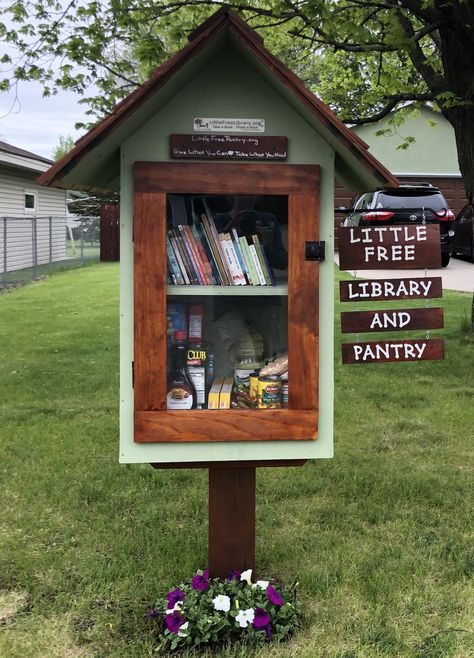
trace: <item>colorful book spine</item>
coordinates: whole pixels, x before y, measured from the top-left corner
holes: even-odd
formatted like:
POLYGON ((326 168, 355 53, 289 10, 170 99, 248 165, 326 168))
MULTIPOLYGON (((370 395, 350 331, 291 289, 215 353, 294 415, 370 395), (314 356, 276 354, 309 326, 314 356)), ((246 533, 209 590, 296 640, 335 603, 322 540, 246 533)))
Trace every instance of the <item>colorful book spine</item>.
POLYGON ((206 285, 203 278, 195 256, 192 249, 191 245, 186 234, 185 227, 184 225, 179 225, 178 230, 180 231, 182 242, 187 252, 188 256, 193 268, 197 281, 198 285, 206 285))
POLYGON ((175 281, 177 285, 183 285, 185 282, 181 272, 181 270, 173 250, 169 237, 167 235, 166 240, 166 249, 168 264, 168 269, 173 281, 175 281))
POLYGON ((246 263, 245 257, 242 251, 237 231, 235 227, 233 227, 232 230, 233 245, 239 262, 240 267, 243 273, 246 285, 247 284, 253 285, 249 274, 248 267, 246 263))
POLYGON ((170 235, 169 239, 177 261, 181 271, 185 284, 189 285, 191 282, 185 265, 178 247, 176 239, 170 235))
POLYGON ((242 270, 232 237, 230 233, 225 233, 225 240, 232 254, 233 258, 238 275, 239 285, 247 285, 247 281, 242 270))
POLYGON ((202 238, 197 226, 193 225, 190 229, 192 233, 197 247, 201 262, 203 264, 204 272, 206 275, 209 285, 215 285, 216 283, 213 271, 206 250, 203 245, 202 238))
POLYGON ((263 273, 261 266, 260 261, 257 254, 255 245, 250 243, 249 248, 257 274, 261 286, 262 285, 266 285, 266 280, 263 273))
POLYGON ((203 229, 207 236, 210 246, 212 250, 222 283, 222 285, 229 285, 229 281, 226 269, 222 261, 221 253, 212 231, 211 226, 207 217, 204 214, 201 216, 203 229))
POLYGON ((252 235, 252 237, 256 250, 257 255, 260 262, 261 268, 265 279, 266 285, 271 285, 272 281, 269 273, 267 269, 266 260, 263 253, 263 249, 260 243, 257 235, 252 235))
POLYGON ((250 278, 252 285, 260 286, 260 281, 256 270, 246 237, 242 236, 238 239, 241 245, 242 251, 245 256, 246 261, 250 278))
POLYGON ((196 227, 200 234, 202 244, 204 248, 212 270, 214 280, 216 285, 222 285, 222 280, 212 247, 208 237, 207 233, 203 224, 196 227))
POLYGON ((218 233, 212 216, 209 220, 209 225, 211 229, 213 237, 219 251, 222 263, 225 270, 228 281, 228 285, 234 285, 233 279, 228 264, 227 259, 225 256, 220 234, 218 233))
POLYGON ((234 252, 231 247, 231 242, 229 234, 224 233, 220 235, 220 239, 222 248, 230 274, 232 282, 232 284, 237 286, 242 285, 241 271, 236 261, 236 257, 234 252))
POLYGON ((198 282, 194 269, 190 260, 185 246, 182 238, 177 229, 174 229, 174 237, 181 256, 191 284, 197 284, 198 282))

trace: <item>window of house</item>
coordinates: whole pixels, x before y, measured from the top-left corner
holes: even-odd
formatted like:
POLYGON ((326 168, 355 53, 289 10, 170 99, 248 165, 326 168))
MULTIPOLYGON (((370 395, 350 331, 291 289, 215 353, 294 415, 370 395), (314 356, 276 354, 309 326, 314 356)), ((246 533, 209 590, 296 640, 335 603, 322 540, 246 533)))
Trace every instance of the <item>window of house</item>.
POLYGON ((36 193, 29 191, 25 191, 24 200, 24 207, 26 212, 36 212, 37 197, 36 193))

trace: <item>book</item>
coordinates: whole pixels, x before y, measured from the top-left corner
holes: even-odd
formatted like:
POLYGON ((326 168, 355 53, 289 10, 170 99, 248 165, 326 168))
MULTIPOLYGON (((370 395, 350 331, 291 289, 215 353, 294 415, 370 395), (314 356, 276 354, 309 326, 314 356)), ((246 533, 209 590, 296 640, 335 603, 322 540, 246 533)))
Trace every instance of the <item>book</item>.
POLYGON ((202 213, 201 218, 202 223, 201 224, 202 232, 206 237, 214 259, 221 283, 221 285, 229 285, 227 274, 221 257, 220 251, 213 235, 210 225, 206 216, 202 213))
POLYGON ((187 253, 196 277, 198 285, 205 285, 202 275, 194 254, 190 243, 188 238, 186 234, 184 225, 179 225, 178 229, 180 232, 182 243, 187 253))
POLYGON ((179 265, 175 255, 170 241, 169 236, 166 236, 166 249, 168 265, 168 270, 170 274, 173 281, 177 285, 183 285, 185 282, 179 265))
POLYGON ((196 285, 200 284, 191 258, 189 254, 189 251, 183 238, 179 230, 180 229, 175 229, 176 233, 176 239, 182 256, 189 274, 192 284, 196 285))
POLYGON ((234 285, 230 271, 224 253, 223 247, 220 239, 220 235, 217 230, 214 221, 212 217, 207 220, 215 244, 219 254, 223 269, 225 273, 225 277, 227 280, 227 285, 234 285))
POLYGON ((261 267, 260 261, 257 254, 255 244, 249 244, 249 249, 260 284, 261 285, 266 285, 266 280, 261 267))
POLYGON ((198 226, 194 225, 190 227, 190 229, 193 235, 198 251, 208 282, 209 285, 216 285, 216 281, 214 275, 211 264, 208 257, 206 249, 204 247, 203 241, 198 226))
POLYGON ((188 220, 185 199, 179 195, 169 194, 168 196, 171 212, 172 227, 176 228, 180 225, 187 224, 188 220))
POLYGON ((255 246, 256 251, 262 270, 265 279, 266 285, 271 285, 272 283, 270 275, 268 271, 266 263, 266 259, 263 253, 263 249, 260 243, 259 239, 257 235, 252 235, 253 242, 255 246))
POLYGON ((225 235, 225 239, 228 245, 230 250, 232 253, 233 259, 235 263, 239 278, 239 285, 247 285, 247 281, 241 266, 240 262, 232 237, 230 233, 226 232, 225 235))
POLYGON ((245 257, 242 251, 241 246, 236 228, 234 226, 232 229, 232 233, 234 249, 238 258, 239 264, 244 276, 246 284, 252 285, 252 283, 245 257))
POLYGON ((191 282, 185 265, 180 252, 177 245, 176 238, 172 237, 171 230, 168 238, 170 241, 173 250, 184 280, 185 284, 189 285, 191 282))
POLYGON ((181 258, 191 284, 198 284, 197 278, 195 274, 194 269, 190 260, 188 254, 181 237, 176 229, 169 231, 172 235, 171 239, 173 247, 176 246, 181 256, 181 258))
POLYGON ((205 229, 204 224, 200 224, 200 225, 196 227, 200 234, 202 244, 206 252, 213 274, 214 279, 217 285, 223 285, 222 279, 213 249, 207 233, 205 229))
POLYGON ((254 285, 260 285, 260 281, 256 270, 246 237, 242 235, 239 240, 248 268, 248 272, 253 286, 254 285))
POLYGON ((228 233, 223 233, 219 236, 224 255, 231 277, 232 285, 244 285, 243 280, 243 275, 237 262, 235 252, 232 248, 232 242, 228 233))

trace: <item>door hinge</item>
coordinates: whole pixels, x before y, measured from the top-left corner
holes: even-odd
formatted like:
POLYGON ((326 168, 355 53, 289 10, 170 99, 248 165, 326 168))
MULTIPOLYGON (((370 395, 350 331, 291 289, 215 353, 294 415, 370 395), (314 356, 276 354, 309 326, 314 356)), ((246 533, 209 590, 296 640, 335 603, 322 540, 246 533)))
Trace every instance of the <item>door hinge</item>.
POLYGON ((325 241, 307 241, 305 249, 305 260, 310 261, 325 261, 325 241))

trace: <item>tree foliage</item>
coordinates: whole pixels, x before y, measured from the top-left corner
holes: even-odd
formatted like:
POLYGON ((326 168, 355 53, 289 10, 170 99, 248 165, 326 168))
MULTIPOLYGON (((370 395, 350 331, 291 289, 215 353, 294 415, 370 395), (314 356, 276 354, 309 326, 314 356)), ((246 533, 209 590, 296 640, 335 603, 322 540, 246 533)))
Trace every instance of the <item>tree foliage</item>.
POLYGON ((54 147, 52 154, 53 159, 56 161, 60 159, 70 151, 74 147, 75 143, 74 138, 70 135, 65 136, 61 135, 59 138, 59 142, 57 146, 54 147))
MULTIPOLYGON (((228 3, 264 36, 267 47, 282 59, 346 121, 356 123, 375 121, 409 101, 430 102, 437 107, 454 127, 460 164, 468 194, 472 196, 474 173, 474 0, 246 0, 228 3)), ((34 79, 40 81, 47 95, 62 89, 74 90, 83 96, 92 121, 110 111, 115 104, 148 76, 152 69, 186 43, 187 34, 223 3, 203 0, 105 0, 12 0, 1 10, 5 23, 0 25, 0 38, 16 47, 17 57, 5 54, 1 59, 4 75, 1 84, 4 89, 19 80, 34 79)))

